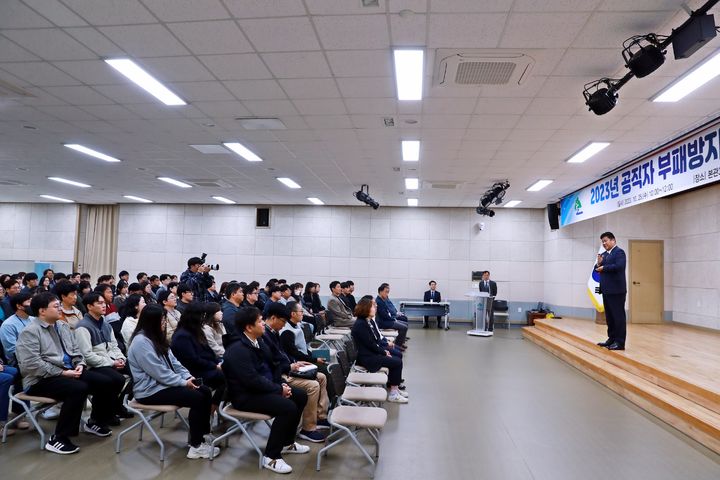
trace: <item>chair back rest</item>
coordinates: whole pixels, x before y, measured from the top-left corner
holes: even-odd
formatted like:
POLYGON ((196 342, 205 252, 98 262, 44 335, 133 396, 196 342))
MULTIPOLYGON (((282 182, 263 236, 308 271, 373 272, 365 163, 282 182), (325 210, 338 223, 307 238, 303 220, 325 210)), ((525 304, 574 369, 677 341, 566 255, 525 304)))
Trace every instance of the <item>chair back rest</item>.
POLYGON ((357 357, 357 348, 352 337, 344 342, 345 350, 347 354, 348 361, 351 365, 356 361, 357 357))
POLYGON ((311 342, 313 338, 313 334, 312 329, 310 325, 306 323, 302 323, 301 326, 306 343, 307 343, 311 342))
POLYGON ((501 312, 507 312, 509 308, 506 300, 494 300, 492 306, 494 311, 501 312))
POLYGON ((330 376, 330 380, 334 388, 335 393, 336 397, 340 397, 343 393, 345 388, 345 383, 346 377, 343 373, 341 366, 338 364, 331 364, 328 368, 328 372, 330 376))
POLYGON ((336 355, 338 363, 342 371, 343 376, 347 377, 350 372, 350 364, 348 360, 347 353, 341 350, 338 350, 336 355))

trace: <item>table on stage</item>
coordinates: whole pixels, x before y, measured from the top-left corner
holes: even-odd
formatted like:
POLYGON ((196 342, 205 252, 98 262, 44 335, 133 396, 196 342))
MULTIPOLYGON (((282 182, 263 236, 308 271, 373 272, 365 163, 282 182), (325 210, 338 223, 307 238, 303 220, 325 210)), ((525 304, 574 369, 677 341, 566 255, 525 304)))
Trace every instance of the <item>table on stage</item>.
POLYGON ((404 301, 400 303, 400 312, 408 317, 413 316, 423 317, 426 316, 444 317, 445 330, 449 330, 449 316, 450 302, 440 302, 404 301))

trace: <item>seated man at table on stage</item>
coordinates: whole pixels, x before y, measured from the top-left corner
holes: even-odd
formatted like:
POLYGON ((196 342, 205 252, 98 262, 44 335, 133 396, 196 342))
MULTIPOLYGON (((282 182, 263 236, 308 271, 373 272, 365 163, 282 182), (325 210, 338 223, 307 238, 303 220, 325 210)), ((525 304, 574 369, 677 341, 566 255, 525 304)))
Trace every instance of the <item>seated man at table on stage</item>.
MULTIPOLYGON (((490 271, 483 271, 481 280, 479 284, 479 288, 480 292, 487 292, 492 297, 497 297, 497 287, 496 282, 490 280, 490 271)), ((494 323, 494 312, 491 306, 489 316, 488 331, 493 331, 494 323)))
MULTIPOLYGON (((424 293, 424 302, 430 302, 434 303, 441 302, 441 296, 440 292, 436 290, 436 283, 433 279, 429 283, 430 289, 424 293)), ((428 328, 428 323, 429 317, 424 315, 423 328, 428 328)), ((441 328, 441 317, 437 315, 437 328, 441 328)))

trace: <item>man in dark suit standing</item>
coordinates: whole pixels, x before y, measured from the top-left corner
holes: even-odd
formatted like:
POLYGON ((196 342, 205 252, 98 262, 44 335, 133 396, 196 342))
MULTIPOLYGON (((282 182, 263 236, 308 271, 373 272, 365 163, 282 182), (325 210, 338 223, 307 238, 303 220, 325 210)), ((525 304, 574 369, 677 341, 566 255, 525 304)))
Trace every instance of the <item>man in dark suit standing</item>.
POLYGON ((617 247, 615 236, 610 232, 606 232, 601 235, 602 246, 606 251, 598 255, 595 270, 600 273, 600 293, 602 293, 608 333, 608 339, 604 342, 598 343, 598 345, 606 347, 610 350, 624 350, 626 337, 626 322, 625 305, 627 290, 625 273, 626 267, 626 254, 621 248, 617 247))
MULTIPOLYGON (((440 292, 436 290, 436 283, 433 279, 429 283, 430 290, 426 291, 424 294, 424 302, 432 302, 434 303, 442 301, 440 292)), ((424 315, 423 328, 428 328, 429 317, 424 315)), ((441 317, 439 316, 435 318, 437 318, 437 329, 441 328, 441 317)))
MULTIPOLYGON (((483 271, 479 287, 479 292, 486 292, 492 297, 497 297, 497 286, 495 281, 490 280, 490 271, 483 271)), ((494 327, 494 314, 492 304, 489 309, 489 323, 487 327, 487 330, 492 332, 494 327)))

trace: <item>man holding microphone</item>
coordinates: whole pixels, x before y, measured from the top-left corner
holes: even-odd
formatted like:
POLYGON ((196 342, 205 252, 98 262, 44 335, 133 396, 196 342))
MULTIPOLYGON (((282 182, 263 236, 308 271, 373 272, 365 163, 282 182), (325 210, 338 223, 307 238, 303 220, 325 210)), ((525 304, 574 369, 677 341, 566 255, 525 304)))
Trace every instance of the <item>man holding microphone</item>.
POLYGON ((610 232, 604 232, 600 238, 605 252, 597 255, 597 262, 594 269, 600 273, 600 293, 602 294, 608 333, 608 340, 597 344, 612 350, 625 350, 626 324, 625 303, 627 291, 625 272, 626 266, 626 254, 621 248, 617 246, 615 236, 610 232))

